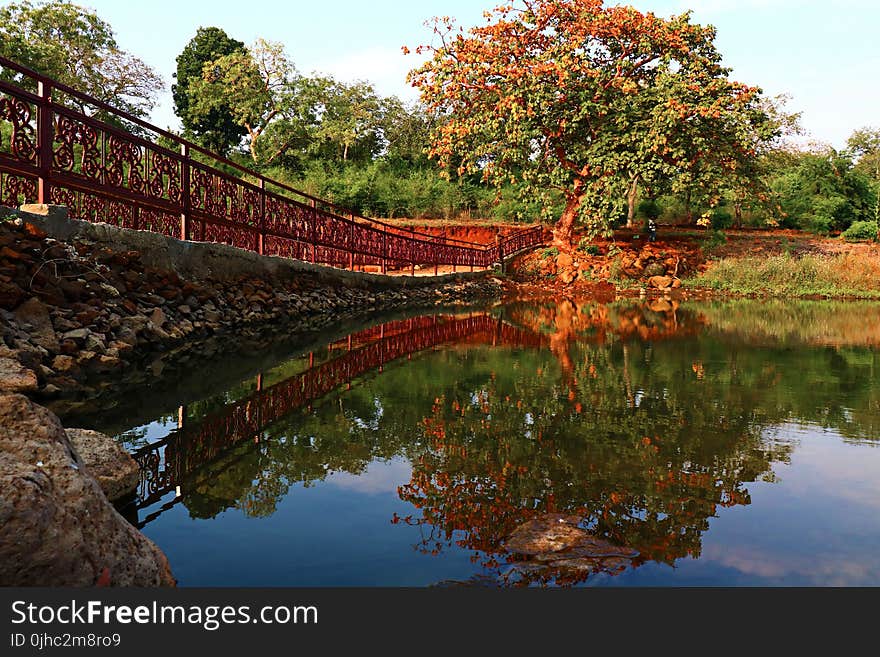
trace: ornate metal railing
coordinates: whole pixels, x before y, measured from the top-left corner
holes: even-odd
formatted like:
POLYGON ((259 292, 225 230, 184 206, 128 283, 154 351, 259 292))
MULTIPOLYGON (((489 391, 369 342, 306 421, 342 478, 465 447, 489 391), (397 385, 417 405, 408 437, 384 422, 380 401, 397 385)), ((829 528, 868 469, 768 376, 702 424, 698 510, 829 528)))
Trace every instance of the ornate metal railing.
MULTIPOLYGON (((193 424, 183 423, 164 438, 138 450, 133 455, 142 469, 135 509, 143 510, 157 503, 200 470, 234 447, 246 441, 260 440, 267 428, 296 409, 304 407, 362 375, 396 360, 441 344, 468 339, 495 345, 541 348, 548 342, 546 337, 514 326, 487 314, 478 314, 465 317, 422 317, 386 323, 355 334, 331 346, 331 358, 325 362, 313 365, 303 372, 265 389, 259 375, 256 392, 193 424)), ((140 527, 154 518, 154 514, 142 520, 140 527)))
POLYGON ((432 235, 360 217, 338 206, 271 179, 43 75, 0 57, 0 205, 15 207, 28 202, 66 205, 71 218, 160 233, 180 239, 224 243, 256 252, 349 268, 373 266, 386 270, 445 265, 486 269, 516 250, 541 244, 541 227, 526 228, 489 245, 432 235))

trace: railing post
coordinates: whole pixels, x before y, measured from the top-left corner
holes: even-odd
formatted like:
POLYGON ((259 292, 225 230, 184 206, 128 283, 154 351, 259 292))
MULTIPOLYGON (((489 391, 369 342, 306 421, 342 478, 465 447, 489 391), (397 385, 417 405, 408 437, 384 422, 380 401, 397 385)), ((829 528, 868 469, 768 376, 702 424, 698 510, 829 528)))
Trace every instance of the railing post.
POLYGON ((383 226, 383 253, 381 265, 382 269, 381 270, 382 275, 387 273, 387 258, 388 254, 387 235, 387 229, 383 226))
POLYGON ((496 235, 495 240, 498 244, 498 261, 501 265, 501 273, 504 274, 504 243, 502 239, 501 235, 496 235))
POLYGON ((259 221, 258 250, 258 255, 265 255, 266 221, 266 205, 265 180, 261 177, 259 181, 260 196, 259 221))
POLYGON ((51 185, 50 180, 53 158, 54 126, 53 127, 51 100, 52 86, 48 81, 40 80, 38 84, 38 94, 40 98, 38 113, 37 139, 38 143, 40 173, 38 183, 38 196, 37 203, 42 204, 51 204, 51 185))
POLYGON ((180 151, 182 158, 181 186, 182 194, 182 210, 180 226, 180 239, 183 241, 188 241, 191 235, 191 182, 190 159, 189 147, 186 143, 180 145, 180 151))
POLYGON ((317 200, 313 199, 311 202, 312 210, 312 224, 310 233, 311 241, 311 262, 316 264, 316 236, 318 217, 317 200))
POLYGON ((355 233, 355 229, 354 214, 350 212, 349 216, 350 222, 349 249, 349 269, 354 272, 354 251, 355 233))

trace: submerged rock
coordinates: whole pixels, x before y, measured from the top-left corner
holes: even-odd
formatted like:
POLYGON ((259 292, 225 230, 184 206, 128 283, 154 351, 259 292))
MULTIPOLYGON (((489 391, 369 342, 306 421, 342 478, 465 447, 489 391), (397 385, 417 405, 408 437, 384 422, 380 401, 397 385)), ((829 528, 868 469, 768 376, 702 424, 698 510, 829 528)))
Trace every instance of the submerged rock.
POLYGON ((139 468, 136 461, 130 456, 126 450, 110 437, 95 431, 80 429, 67 429, 66 433, 77 454, 86 466, 88 472, 95 478, 109 500, 114 501, 129 495, 136 489, 139 479, 139 468))
POLYGON ((138 587, 173 586, 175 582, 164 554, 116 512, 74 449, 56 416, 20 395, 0 395, 0 586, 93 586, 97 583, 138 587))
POLYGON ((616 575, 631 567, 639 552, 632 548, 618 545, 594 535, 579 527, 580 518, 556 514, 549 514, 520 525, 513 533, 506 543, 507 550, 520 557, 529 557, 524 561, 516 561, 512 566, 512 570, 505 577, 520 580, 544 581, 553 578, 565 578, 583 579, 592 574, 603 572, 616 575))
POLYGON ((577 526, 577 519, 556 514, 549 514, 541 518, 531 520, 518 527, 507 541, 506 546, 509 551, 516 554, 531 556, 558 552, 575 546, 590 537, 588 533, 577 526))

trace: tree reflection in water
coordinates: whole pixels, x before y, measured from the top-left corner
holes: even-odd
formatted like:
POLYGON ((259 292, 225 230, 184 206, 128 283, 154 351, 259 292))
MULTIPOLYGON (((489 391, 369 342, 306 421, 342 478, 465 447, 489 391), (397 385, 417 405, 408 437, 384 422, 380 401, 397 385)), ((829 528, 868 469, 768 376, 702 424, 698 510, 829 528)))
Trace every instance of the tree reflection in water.
MULTIPOLYGON (((791 421, 816 423, 857 441, 874 440, 880 397, 875 380, 877 352, 861 344, 810 340, 800 329, 769 336, 759 312, 742 314, 741 324, 718 304, 680 306, 674 301, 600 303, 566 300, 549 303, 514 303, 503 307, 503 318, 486 314, 414 322, 407 330, 374 328, 360 334, 341 353, 188 426, 165 442, 163 455, 154 444, 153 494, 144 495, 145 509, 173 485, 183 485, 182 501, 193 517, 210 518, 233 506, 256 518, 270 516, 293 484, 315 485, 337 471, 360 475, 372 461, 404 457, 412 464, 412 479, 399 487, 399 497, 413 507, 414 513, 391 522, 421 527, 420 551, 434 555, 451 548, 468 550, 493 583, 574 585, 586 581, 593 573, 700 556, 702 536, 722 508, 750 504, 749 482, 774 481, 773 464, 788 462, 795 444, 773 438, 773 428, 791 421), (549 518, 552 513, 572 518, 594 538, 639 552, 630 560, 568 562, 510 551, 510 537, 523 523, 549 518), (438 321, 445 326, 444 338, 428 335, 438 321), (308 376, 322 383, 309 389, 308 376)), ((838 316, 840 308, 809 306, 810 321, 822 328, 821 313, 838 316)), ((798 311, 787 311, 791 322, 800 322, 798 311)))

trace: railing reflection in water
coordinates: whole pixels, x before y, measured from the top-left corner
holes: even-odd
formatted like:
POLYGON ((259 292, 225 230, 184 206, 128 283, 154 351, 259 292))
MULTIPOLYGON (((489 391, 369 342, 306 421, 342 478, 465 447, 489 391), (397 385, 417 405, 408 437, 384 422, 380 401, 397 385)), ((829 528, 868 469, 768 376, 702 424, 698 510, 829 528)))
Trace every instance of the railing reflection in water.
POLYGON ((136 512, 151 507, 173 492, 178 492, 178 498, 137 523, 141 528, 179 501, 179 486, 187 479, 234 447, 246 441, 259 441, 266 428, 293 411, 304 407, 373 369, 381 372, 385 364, 441 344, 466 340, 490 344, 539 348, 547 345, 546 337, 516 327, 488 314, 475 314, 464 317, 428 316, 386 323, 351 335, 344 340, 329 345, 330 360, 316 365, 314 354, 309 355, 309 369, 263 390, 263 374, 257 376, 257 391, 194 424, 187 423, 185 406, 178 410, 178 428, 162 439, 138 450, 133 455, 142 470, 135 505, 136 512), (342 355, 331 357, 342 350, 342 355))

